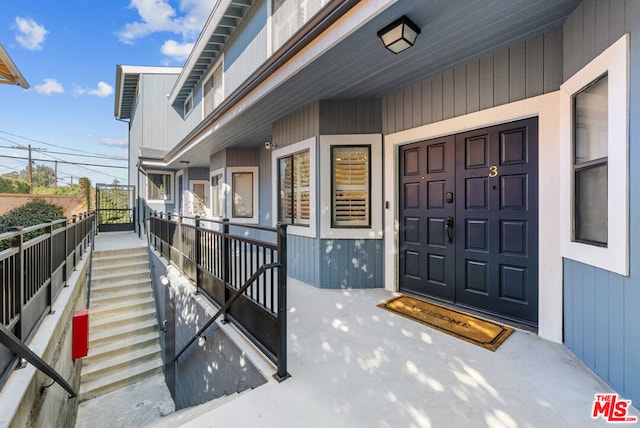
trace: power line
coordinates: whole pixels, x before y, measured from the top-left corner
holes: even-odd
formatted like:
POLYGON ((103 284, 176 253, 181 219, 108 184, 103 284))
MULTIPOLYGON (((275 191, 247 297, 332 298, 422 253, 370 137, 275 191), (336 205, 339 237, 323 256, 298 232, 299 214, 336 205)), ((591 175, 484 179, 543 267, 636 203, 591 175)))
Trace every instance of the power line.
MULTIPOLYGON (((54 157, 51 157, 55 160, 43 159, 31 159, 32 161, 47 162, 55 162, 80 166, 89 166, 110 168, 127 169, 129 167, 119 166, 115 166, 95 164, 82 163, 78 162, 73 162, 61 160, 54 157)), ((24 160, 28 160, 31 158, 25 157, 21 157, 4 155, 0 155, 0 157, 5 158, 24 160)), ((100 171, 88 170, 99 173, 100 171)), ((45 154, 47 153, 42 153, 45 154)))
MULTIPOLYGON (((90 155, 70 153, 58 152, 53 151, 49 151, 45 149, 47 153, 58 154, 69 156, 83 157, 103 159, 117 161, 127 161, 127 159, 121 159, 107 156, 97 155, 90 155)), ((12 146, 0 146, 0 148, 13 149, 28 150, 28 147, 24 147, 22 146, 18 147, 12 146)), ((33 151, 42 151, 36 148, 32 148, 33 151)), ((5 140, 13 142, 13 141, 6 139, 5 140)))
POLYGON ((66 147, 49 143, 43 141, 30 138, 0 130, 0 133, 27 140, 30 141, 46 145, 63 149, 68 149, 76 150, 76 151, 90 154, 94 154, 91 152, 85 151, 68 147, 66 147))

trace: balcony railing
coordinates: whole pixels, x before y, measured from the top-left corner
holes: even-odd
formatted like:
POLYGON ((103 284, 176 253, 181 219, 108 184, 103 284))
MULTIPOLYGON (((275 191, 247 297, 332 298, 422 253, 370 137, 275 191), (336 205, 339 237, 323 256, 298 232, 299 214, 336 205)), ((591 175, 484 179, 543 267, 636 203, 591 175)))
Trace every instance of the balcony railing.
POLYGON ((283 380, 288 377, 286 365, 286 288, 287 278, 286 255, 286 225, 280 225, 276 228, 231 223, 225 221, 186 217, 154 212, 150 217, 150 244, 161 254, 183 271, 195 284, 198 292, 202 292, 219 308, 223 308, 223 316, 235 325, 278 366, 276 379, 283 380), (234 302, 229 301, 245 286, 234 302))
MULTIPOLYGON (((0 322, 12 336, 23 344, 28 343, 41 320, 50 312, 52 304, 78 265, 89 245, 95 214, 91 212, 38 225, 27 227, 15 227, 9 232, 0 234, 0 322)), ((7 346, 0 344, 0 386, 3 385, 12 369, 17 365, 18 355, 7 346)))

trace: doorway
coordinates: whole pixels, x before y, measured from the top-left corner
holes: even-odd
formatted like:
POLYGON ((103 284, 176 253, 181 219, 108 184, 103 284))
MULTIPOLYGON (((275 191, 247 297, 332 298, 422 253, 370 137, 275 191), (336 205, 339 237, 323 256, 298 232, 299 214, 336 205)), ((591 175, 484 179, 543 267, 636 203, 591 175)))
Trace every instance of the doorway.
POLYGON ((400 270, 399 287, 401 291, 437 299, 534 326, 538 323, 538 127, 536 117, 405 145, 400 148, 399 157, 399 222, 400 270))

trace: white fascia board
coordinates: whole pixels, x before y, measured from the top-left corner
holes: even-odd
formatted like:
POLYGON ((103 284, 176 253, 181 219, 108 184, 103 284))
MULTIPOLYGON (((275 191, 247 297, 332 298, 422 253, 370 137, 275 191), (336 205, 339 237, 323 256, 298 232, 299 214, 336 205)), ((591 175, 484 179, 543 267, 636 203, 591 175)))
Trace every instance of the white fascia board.
POLYGON ((16 80, 16 84, 27 90, 30 86, 9 55, 0 43, 0 62, 4 64, 12 74, 16 80))
POLYGON ((114 114, 116 118, 120 118, 122 106, 121 106, 124 89, 124 81, 128 75, 157 74, 171 75, 178 74, 182 71, 182 67, 171 67, 149 66, 116 65, 116 82, 115 97, 114 114))

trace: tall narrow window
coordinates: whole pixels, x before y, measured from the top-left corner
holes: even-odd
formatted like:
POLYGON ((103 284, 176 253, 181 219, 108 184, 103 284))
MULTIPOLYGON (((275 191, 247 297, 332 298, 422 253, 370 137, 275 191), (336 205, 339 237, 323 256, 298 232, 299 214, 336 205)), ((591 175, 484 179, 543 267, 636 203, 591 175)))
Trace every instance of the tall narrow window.
POLYGON ((210 113, 221 103, 223 98, 222 85, 222 66, 218 66, 211 75, 205 81, 203 86, 204 108, 204 115, 206 116, 210 113))
POLYGON ((188 116, 188 115, 191 111, 193 108, 193 96, 194 95, 190 94, 184 103, 184 117, 188 116))
POLYGON ((234 218, 250 218, 254 217, 253 198, 253 172, 234 172, 232 176, 233 201, 232 202, 232 214, 234 218))
POLYGON ((211 177, 211 187, 212 209, 212 216, 217 217, 223 217, 224 215, 222 194, 222 174, 216 174, 211 177))
POLYGON ((278 159, 279 201, 278 218, 279 222, 295 225, 299 225, 308 226, 310 222, 310 161, 309 150, 297 153, 278 159))
POLYGON ((370 146, 332 146, 331 150, 332 198, 332 227, 371 227, 370 193, 370 146))
POLYGON ((576 241, 597 245, 606 246, 608 239, 608 193, 607 189, 608 147, 608 76, 604 75, 590 84, 573 96, 574 112, 574 202, 574 237, 576 241))

